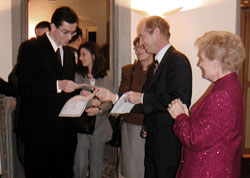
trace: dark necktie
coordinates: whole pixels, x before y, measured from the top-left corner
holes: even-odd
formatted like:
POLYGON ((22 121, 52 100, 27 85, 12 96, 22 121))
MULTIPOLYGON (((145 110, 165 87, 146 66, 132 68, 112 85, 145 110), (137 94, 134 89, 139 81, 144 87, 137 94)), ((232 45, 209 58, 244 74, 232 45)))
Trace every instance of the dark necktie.
POLYGON ((60 48, 58 48, 56 52, 57 55, 57 59, 60 65, 62 66, 61 56, 60 52, 60 48))
POLYGON ((154 61, 154 65, 153 76, 158 68, 159 64, 158 60, 156 60, 154 61))

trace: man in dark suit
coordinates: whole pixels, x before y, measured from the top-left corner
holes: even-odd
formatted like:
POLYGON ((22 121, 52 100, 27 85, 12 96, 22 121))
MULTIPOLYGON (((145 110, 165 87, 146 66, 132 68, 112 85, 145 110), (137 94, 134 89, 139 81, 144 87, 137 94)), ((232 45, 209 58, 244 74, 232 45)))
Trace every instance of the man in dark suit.
POLYGON ((75 33, 78 18, 75 12, 68 7, 63 7, 56 9, 51 20, 51 31, 36 39, 27 41, 21 44, 18 57, 18 67, 17 72, 19 84, 20 95, 22 99, 21 106, 21 113, 24 120, 24 139, 25 147, 24 160, 25 174, 26 178, 73 178, 73 163, 76 144, 76 133, 74 129, 74 119, 70 118, 59 118, 58 116, 65 102, 71 97, 74 90, 79 88, 77 84, 73 82, 74 78, 74 69, 75 65, 74 54, 63 47, 64 44, 65 46, 75 33))
POLYGON ((142 21, 138 27, 138 32, 140 36, 142 45, 144 45, 147 52, 156 54, 155 58, 159 64, 155 64, 155 68, 149 74, 146 84, 144 86, 143 93, 130 92, 126 93, 127 95, 126 99, 130 102, 136 104, 132 111, 133 112, 143 112, 145 115, 145 125, 147 132, 145 151, 145 178, 174 178, 179 164, 181 152, 181 144, 172 131, 173 120, 167 111, 168 104, 173 100, 180 97, 180 100, 188 106, 190 105, 192 88, 192 78, 191 67, 187 57, 175 49, 169 42, 170 33, 169 30, 169 25, 163 18, 156 16, 152 16, 142 21))
MULTIPOLYGON (((21 98, 19 95, 18 82, 17 73, 18 63, 16 63, 8 77, 8 82, 7 82, 1 78, 0 79, 0 94, 3 94, 7 96, 11 96, 16 98, 16 103, 14 121, 14 130, 16 137, 16 145, 17 155, 19 160, 22 165, 24 164, 24 153, 23 134, 23 120, 20 116, 20 108, 21 98)), ((37 24, 35 28, 36 38, 32 38, 29 40, 32 40, 38 38, 38 37, 43 35, 50 30, 50 23, 46 21, 42 21, 37 24)), ((20 45, 19 49, 23 48, 20 45)))
POLYGON ((8 82, 7 82, 1 78, 0 79, 0 94, 4 94, 2 95, 17 97, 18 95, 18 88, 17 90, 18 86, 17 87, 18 83, 16 75, 16 71, 17 65, 15 65, 8 77, 8 82))
MULTIPOLYGON (((16 72, 18 67, 17 65, 19 64, 15 64, 15 65, 12 70, 8 77, 8 82, 7 82, 3 79, 0 76, 0 94, 5 94, 3 95, 17 97, 18 95, 18 80, 16 74, 16 72)), ((50 23, 46 21, 42 21, 37 24, 35 28, 36 37, 39 38, 37 37, 41 36, 50 30, 50 23)), ((31 40, 35 39, 36 38, 32 38, 31 40)))

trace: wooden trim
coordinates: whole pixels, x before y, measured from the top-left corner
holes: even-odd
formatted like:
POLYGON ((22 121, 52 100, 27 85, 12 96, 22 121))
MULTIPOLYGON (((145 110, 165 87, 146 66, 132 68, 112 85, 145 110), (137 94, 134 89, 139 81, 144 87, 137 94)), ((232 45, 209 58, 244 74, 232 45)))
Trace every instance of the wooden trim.
POLYGON ((250 154, 243 154, 242 157, 245 158, 250 158, 250 154))
POLYGON ((243 114, 244 120, 244 126, 243 131, 244 135, 243 136, 242 153, 245 154, 250 154, 250 149, 245 147, 246 134, 247 116, 247 107, 250 103, 250 101, 247 101, 248 92, 249 86, 248 78, 249 68, 249 48, 250 44, 249 43, 250 35, 249 31, 250 33, 250 9, 241 9, 241 37, 243 42, 245 46, 246 52, 246 57, 243 64, 243 69, 241 79, 242 87, 243 91, 244 107, 244 116, 243 114))

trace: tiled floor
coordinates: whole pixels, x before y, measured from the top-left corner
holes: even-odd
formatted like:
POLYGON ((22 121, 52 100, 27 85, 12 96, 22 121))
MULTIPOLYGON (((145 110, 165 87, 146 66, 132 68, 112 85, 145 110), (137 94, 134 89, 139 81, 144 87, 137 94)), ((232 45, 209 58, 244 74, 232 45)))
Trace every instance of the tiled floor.
MULTIPOLYGON (((116 160, 117 158, 115 152, 116 154, 116 149, 111 147, 109 147, 107 146, 105 150, 105 158, 104 162, 106 162, 106 166, 103 166, 107 169, 104 169, 104 176, 102 177, 109 178, 116 178, 116 172, 115 168, 116 168, 115 164, 117 164, 116 160)), ((242 169, 241 178, 250 178, 250 158, 243 158, 242 161, 242 169)))
POLYGON ((105 147, 104 157, 103 174, 103 178, 117 178, 117 163, 118 159, 117 157, 118 153, 117 152, 117 148, 108 146, 105 147))
MULTIPOLYGON (((106 164, 106 169, 104 169, 104 177, 107 178, 113 178, 117 177, 116 175, 115 164, 117 164, 116 159, 117 158, 115 152, 116 154, 116 149, 111 147, 107 147, 105 150, 106 164), (112 159, 106 159, 108 158, 106 157, 110 158, 111 155, 112 159)), ((242 173, 241 178, 250 178, 250 158, 246 158, 242 159, 242 173)), ((1 174, 0 177, 1 178, 1 174)))

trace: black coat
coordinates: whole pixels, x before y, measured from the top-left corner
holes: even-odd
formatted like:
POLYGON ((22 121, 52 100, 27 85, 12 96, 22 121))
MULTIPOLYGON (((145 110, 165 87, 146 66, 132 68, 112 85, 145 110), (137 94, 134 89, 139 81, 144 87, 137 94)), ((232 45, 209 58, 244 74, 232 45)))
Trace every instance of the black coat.
MULTIPOLYGON (((179 163, 181 152, 181 144, 178 139, 173 133, 172 128, 174 120, 167 111, 168 105, 173 99, 180 98, 182 102, 189 106, 191 101, 192 85, 192 76, 191 67, 189 62, 185 55, 177 51, 171 46, 166 52, 163 57, 161 62, 158 67, 154 75, 152 69, 149 74, 145 85, 143 89, 144 96, 142 105, 136 105, 132 111, 137 112, 141 110, 145 115, 145 126, 148 130, 148 134, 146 144, 146 166, 147 162, 148 151, 152 152, 154 159, 157 160, 157 164, 159 167, 155 169, 161 171, 160 169, 164 170, 165 168, 180 164, 179 163)), ((162 174, 158 172, 158 176, 161 177, 162 174)))
POLYGON ((64 64, 62 68, 59 63, 55 52, 49 40, 45 34, 43 36, 35 40, 30 40, 25 42, 20 46, 18 58, 19 65, 18 70, 18 74, 20 94, 21 98, 22 98, 21 109, 22 118, 24 118, 24 137, 27 142, 40 145, 52 145, 63 140, 74 141, 76 138, 76 134, 74 128, 74 120, 70 118, 60 118, 58 115, 64 104, 72 95, 67 93, 57 93, 56 82, 58 80, 66 79, 70 80, 74 80, 74 71, 75 65, 73 53, 64 48, 64 64))

